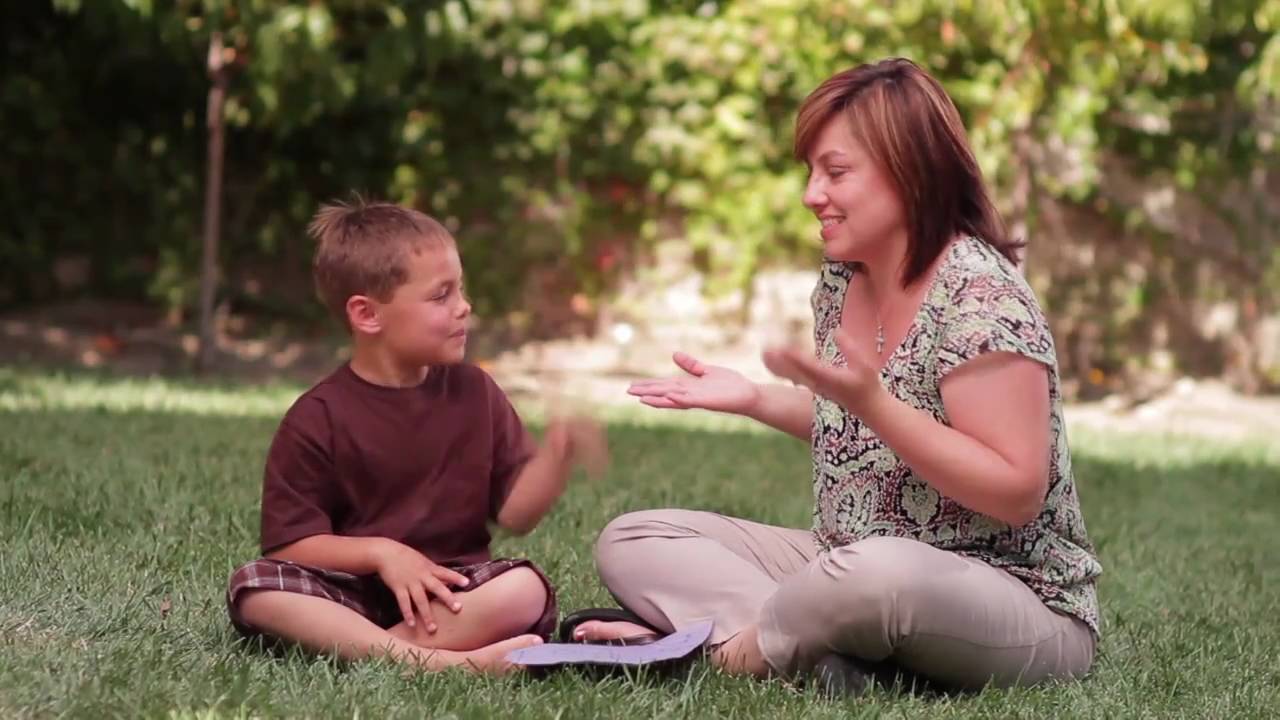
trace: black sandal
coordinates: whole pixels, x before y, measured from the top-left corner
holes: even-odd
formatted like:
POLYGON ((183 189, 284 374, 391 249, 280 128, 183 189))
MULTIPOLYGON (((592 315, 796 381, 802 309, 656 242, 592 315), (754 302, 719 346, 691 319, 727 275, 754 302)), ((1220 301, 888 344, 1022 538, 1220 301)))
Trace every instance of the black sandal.
POLYGON ((620 646, 635 646, 651 644, 662 637, 663 633, 635 614, 624 609, 608 608, 588 608, 568 614, 560 624, 558 632, 558 641, 564 643, 585 643, 620 646), (649 629, 654 634, 642 636, 595 641, 574 639, 574 633, 577 627, 586 621, 617 622, 629 622, 649 629))
POLYGON ((838 699, 863 695, 875 684, 874 671, 870 664, 851 657, 834 653, 829 653, 821 658, 815 665, 812 672, 813 678, 820 694, 832 699, 838 699))
POLYGON ((833 699, 856 697, 864 694, 874 687, 914 695, 939 694, 943 689, 935 683, 904 669, 890 661, 873 662, 835 653, 829 653, 821 658, 814 666, 811 677, 819 693, 833 699))

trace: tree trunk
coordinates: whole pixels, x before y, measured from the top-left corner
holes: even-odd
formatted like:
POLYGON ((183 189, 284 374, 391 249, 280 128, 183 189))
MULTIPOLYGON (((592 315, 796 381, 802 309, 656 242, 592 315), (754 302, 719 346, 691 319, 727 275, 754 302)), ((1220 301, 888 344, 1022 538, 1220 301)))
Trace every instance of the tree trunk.
MULTIPOLYGON (((1032 174, 1032 137, 1029 129, 1025 128, 1015 132, 1012 139, 1013 143, 1014 179, 1011 195, 1008 229, 1011 239, 1027 242, 1030 226, 1030 216, 1032 209, 1032 196, 1035 191, 1032 174)), ((1029 246, 1025 246, 1020 252, 1019 270, 1026 276, 1029 246)))
POLYGON ((210 367, 216 346, 214 307, 218 276, 218 248, 220 231, 224 133, 223 111, 228 83, 228 72, 224 62, 221 32, 214 32, 211 37, 208 56, 208 71, 211 83, 207 104, 207 128, 208 132, 206 182, 203 224, 199 330, 200 340, 196 363, 196 372, 206 372, 210 367))

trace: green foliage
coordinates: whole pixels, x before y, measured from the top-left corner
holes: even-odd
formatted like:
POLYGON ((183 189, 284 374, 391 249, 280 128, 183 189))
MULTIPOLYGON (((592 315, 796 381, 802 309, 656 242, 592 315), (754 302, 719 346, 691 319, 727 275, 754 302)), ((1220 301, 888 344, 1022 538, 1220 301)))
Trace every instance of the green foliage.
POLYGON ((47 267, 60 254, 89 253, 98 291, 145 292, 179 308, 192 302, 201 209, 206 49, 211 31, 223 31, 236 69, 226 113, 229 129, 224 256, 232 299, 298 307, 303 302, 309 244, 300 230, 319 201, 358 190, 421 206, 459 229, 481 312, 499 313, 521 302, 519 281, 529 266, 551 268, 592 293, 606 287, 619 250, 674 233, 692 243, 715 288, 738 286, 765 264, 814 255, 813 222, 799 202, 804 172, 789 155, 794 110, 809 91, 835 70, 890 55, 910 56, 939 76, 961 107, 982 165, 1010 218, 1034 236, 1044 202, 1095 208, 1121 231, 1154 234, 1150 209, 1103 193, 1112 161, 1145 175, 1173 177, 1181 190, 1206 197, 1234 230, 1230 255, 1235 266, 1280 268, 1269 207, 1214 202, 1233 179, 1266 176, 1280 154, 1280 0, 991 0, 693 2, 629 0, 430 0, 313 2, 265 0, 103 0, 5 4, 6 72, 0 94, 8 166, 0 176, 7 224, 0 236, 0 273, 12 301, 52 295, 47 267))

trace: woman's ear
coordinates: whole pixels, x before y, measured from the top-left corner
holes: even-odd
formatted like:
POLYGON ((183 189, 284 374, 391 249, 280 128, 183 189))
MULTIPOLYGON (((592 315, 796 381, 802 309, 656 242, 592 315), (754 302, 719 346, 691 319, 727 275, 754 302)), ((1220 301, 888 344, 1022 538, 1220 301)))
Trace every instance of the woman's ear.
POLYGON ((369 297, 362 295, 354 295, 348 298, 345 307, 348 323, 353 332, 357 332, 369 335, 376 334, 382 330, 381 320, 377 303, 369 297))

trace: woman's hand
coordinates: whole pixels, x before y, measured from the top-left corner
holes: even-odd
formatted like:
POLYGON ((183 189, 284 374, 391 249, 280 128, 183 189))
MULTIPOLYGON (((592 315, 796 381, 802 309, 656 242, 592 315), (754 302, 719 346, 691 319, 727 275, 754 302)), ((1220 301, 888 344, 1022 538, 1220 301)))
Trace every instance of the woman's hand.
POLYGON ((811 353, 793 348, 771 348, 763 352, 763 363, 775 375, 811 390, 814 394, 830 399, 854 414, 858 414, 882 387, 878 378, 879 357, 870 348, 856 343, 844 329, 837 329, 835 336, 836 346, 845 357, 846 366, 842 368, 823 363, 811 353))
POLYGON ((683 352, 673 354, 673 362, 687 374, 671 377, 636 381, 629 386, 628 393, 637 396, 643 404, 658 408, 683 409, 703 409, 743 415, 748 414, 759 400, 760 392, 756 384, 735 371, 727 368, 705 364, 683 352))

